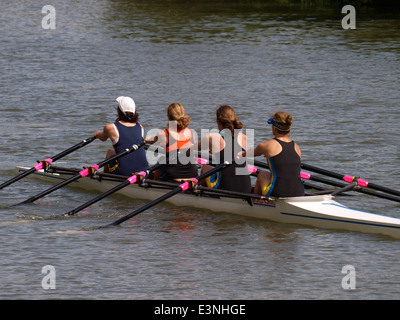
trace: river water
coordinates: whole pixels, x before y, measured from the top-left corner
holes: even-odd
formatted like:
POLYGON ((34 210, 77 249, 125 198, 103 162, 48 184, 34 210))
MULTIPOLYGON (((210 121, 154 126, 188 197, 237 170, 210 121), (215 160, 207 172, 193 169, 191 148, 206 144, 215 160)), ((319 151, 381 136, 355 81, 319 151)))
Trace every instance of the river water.
MULTIPOLYGON (((215 128, 215 106, 224 103, 232 105, 246 128, 254 129, 256 144, 272 137, 266 121, 271 113, 282 108, 294 116, 292 137, 302 148, 303 162, 345 174, 357 175, 378 184, 400 190, 399 124, 400 120, 400 19, 395 10, 356 9, 356 29, 343 30, 341 8, 291 5, 268 5, 262 2, 227 1, 146 1, 136 0, 48 1, 56 10, 55 29, 43 29, 42 24, 44 3, 23 0, 16 2, 1 1, 0 99, 1 121, 0 182, 14 177, 16 165, 32 166, 38 160, 55 154, 77 143, 115 119, 115 98, 121 95, 133 96, 145 130, 166 126, 165 107, 172 102, 182 102, 191 118, 191 127, 197 131, 215 128)), ((113 195, 69 219, 45 219, 70 210, 96 195, 65 187, 33 204, 12 208, 8 207, 48 188, 47 184, 34 179, 26 178, 1 191, 0 254, 0 299, 299 299, 400 299, 400 269, 398 265, 398 241, 381 236, 280 224, 190 208, 161 204, 146 211, 116 228, 92 231, 80 230, 110 223, 146 202, 113 195), (342 286, 342 267, 351 265, 356 270, 356 288, 348 290, 342 286), (52 265, 56 272, 56 289, 44 289, 42 267, 52 265)), ((356 194, 338 199, 344 205, 400 218, 399 203, 375 197, 356 194)), ((110 144, 96 141, 63 159, 71 166, 81 167, 102 161, 110 144)))

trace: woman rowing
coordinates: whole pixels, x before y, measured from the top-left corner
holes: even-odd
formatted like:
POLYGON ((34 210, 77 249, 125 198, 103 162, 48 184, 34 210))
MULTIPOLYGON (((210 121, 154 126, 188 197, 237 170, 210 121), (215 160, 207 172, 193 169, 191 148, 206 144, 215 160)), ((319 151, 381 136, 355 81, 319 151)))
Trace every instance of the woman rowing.
MULTIPOLYGON (((226 161, 232 162, 239 149, 244 151, 247 147, 247 137, 242 131, 243 125, 237 117, 233 108, 228 105, 220 105, 216 112, 216 120, 219 132, 214 132, 204 136, 198 144, 198 150, 208 149, 210 154, 212 154, 217 163, 222 163, 226 161)), ((251 193, 251 186, 250 177, 245 163, 241 164, 234 163, 206 179, 205 183, 208 187, 212 188, 228 190, 247 193, 251 193)), ((210 165, 203 165, 201 172, 203 173, 211 169, 210 165)))
MULTIPOLYGON (((248 155, 252 154, 256 156, 264 155, 267 159, 267 161, 270 172, 262 171, 258 175, 253 193, 269 196, 284 197, 304 196, 304 187, 300 177, 301 171, 301 152, 299 146, 289 137, 291 128, 293 121, 292 117, 289 113, 282 111, 278 111, 268 120, 268 124, 272 124, 272 132, 275 138, 258 144, 254 150, 247 150, 248 155)), ((246 156, 246 150, 241 155, 246 156)))
POLYGON ((169 123, 168 128, 163 130, 159 131, 155 137, 146 138, 146 142, 151 144, 155 143, 159 146, 165 149, 167 158, 166 163, 162 165, 158 173, 156 172, 155 177, 165 181, 176 181, 187 180, 196 177, 198 173, 197 165, 194 158, 190 157, 188 148, 194 144, 196 135, 191 129, 188 128, 190 122, 190 118, 186 113, 184 106, 179 103, 170 103, 167 109, 167 116, 169 123), (185 150, 183 154, 178 151, 185 150))
MULTIPOLYGON (((129 97, 121 96, 116 99, 118 103, 117 110, 118 117, 114 123, 106 124, 104 127, 103 131, 99 130, 95 132, 95 136, 102 141, 111 140, 113 148, 108 150, 106 157, 107 158, 120 153, 130 148, 134 145, 138 145, 144 141, 143 134, 144 134, 144 130, 142 126, 138 121, 139 116, 136 110, 135 102, 129 97)), ((137 150, 121 157, 105 166, 104 171, 107 172, 127 176, 139 171, 143 171, 149 168, 149 165, 146 156, 145 148, 141 148, 137 150)))

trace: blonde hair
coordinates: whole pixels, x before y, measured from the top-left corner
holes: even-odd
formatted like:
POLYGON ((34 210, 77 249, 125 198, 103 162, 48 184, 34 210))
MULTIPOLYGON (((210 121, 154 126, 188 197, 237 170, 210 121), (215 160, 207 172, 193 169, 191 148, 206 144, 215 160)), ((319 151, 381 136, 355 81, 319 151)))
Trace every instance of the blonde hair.
POLYGON ((284 111, 276 111, 272 116, 272 117, 276 124, 277 124, 285 130, 279 130, 279 128, 276 129, 281 133, 285 133, 289 132, 293 122, 293 120, 292 116, 288 113, 284 111))
POLYGON ((186 113, 183 105, 179 103, 170 103, 167 109, 167 115, 169 120, 172 121, 176 121, 177 125, 177 129, 180 130, 184 129, 188 127, 190 123, 190 118, 186 113))
POLYGON ((234 133, 234 129, 242 129, 243 125, 239 120, 236 115, 233 109, 233 108, 228 105, 220 105, 217 110, 216 113, 217 119, 223 127, 224 128, 230 129, 230 130, 233 136, 234 133))

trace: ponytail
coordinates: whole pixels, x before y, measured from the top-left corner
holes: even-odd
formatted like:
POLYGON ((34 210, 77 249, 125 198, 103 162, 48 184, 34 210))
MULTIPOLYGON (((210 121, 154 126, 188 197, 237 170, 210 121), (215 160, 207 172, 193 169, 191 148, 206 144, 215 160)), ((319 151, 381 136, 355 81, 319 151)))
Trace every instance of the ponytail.
POLYGON ((175 121, 177 124, 177 128, 178 130, 182 130, 188 127, 190 123, 190 117, 186 113, 183 105, 179 103, 172 103, 168 106, 167 111, 167 115, 169 120, 171 121, 175 121))
POLYGON ((217 110, 216 113, 217 117, 217 121, 219 122, 224 129, 228 129, 231 131, 232 137, 234 134, 234 130, 237 129, 241 129, 243 128, 243 124, 241 122, 237 117, 233 109, 233 108, 228 105, 220 105, 217 110))

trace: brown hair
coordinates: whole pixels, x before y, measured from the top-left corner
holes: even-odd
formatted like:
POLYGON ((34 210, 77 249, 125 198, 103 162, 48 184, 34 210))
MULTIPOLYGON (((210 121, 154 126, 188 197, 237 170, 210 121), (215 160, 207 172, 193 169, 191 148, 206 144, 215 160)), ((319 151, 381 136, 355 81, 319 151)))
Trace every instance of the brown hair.
POLYGON ((177 129, 180 130, 184 129, 188 127, 190 123, 190 118, 186 113, 183 105, 179 103, 170 103, 167 109, 167 115, 169 120, 172 121, 176 121, 177 125, 177 129))
POLYGON ((117 121, 123 121, 133 123, 137 123, 139 118, 139 114, 137 113, 127 112, 123 113, 119 108, 117 109, 118 117, 116 120, 117 121))
POLYGON ((293 122, 292 116, 288 113, 284 111, 276 111, 272 116, 272 117, 277 125, 280 127, 284 129, 285 130, 278 130, 280 129, 276 127, 279 133, 283 134, 287 134, 290 130, 291 126, 293 122))
POLYGON ((228 105, 220 105, 216 111, 217 121, 221 124, 223 128, 230 129, 232 136, 234 133, 234 129, 240 129, 244 126, 243 125, 239 120, 236 115, 233 109, 233 108, 228 105))

